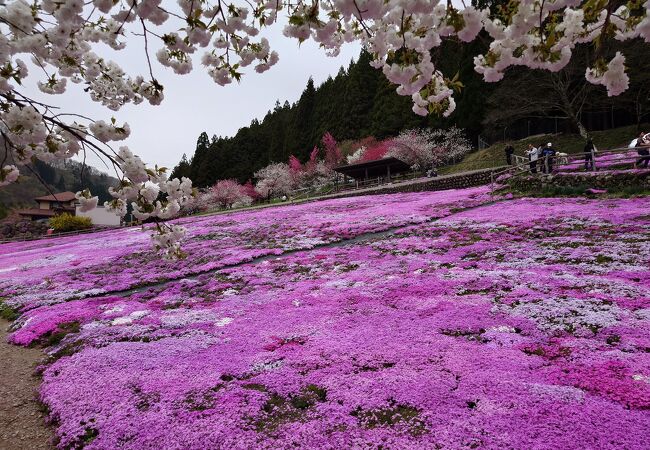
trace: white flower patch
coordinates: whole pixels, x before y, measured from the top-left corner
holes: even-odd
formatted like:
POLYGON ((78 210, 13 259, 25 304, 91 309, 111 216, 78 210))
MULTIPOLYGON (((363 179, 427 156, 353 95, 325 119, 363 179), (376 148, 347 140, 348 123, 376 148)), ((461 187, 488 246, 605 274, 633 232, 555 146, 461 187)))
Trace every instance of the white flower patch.
POLYGON ((283 363, 282 360, 278 360, 274 361, 271 361, 255 363, 251 368, 251 371, 256 372, 260 372, 277 369, 281 367, 282 367, 283 363))
POLYGON ((135 311, 130 314, 129 317, 134 318, 132 319, 136 320, 140 319, 148 315, 151 312, 148 310, 138 310, 140 311, 135 311))
POLYGON ((233 322, 234 319, 229 317, 225 317, 221 319, 220 319, 215 322, 215 325, 218 327, 223 327, 233 322))
POLYGON ((536 383, 528 385, 532 393, 545 396, 550 396, 557 400, 571 403, 576 402, 580 402, 585 398, 585 393, 580 389, 568 386, 551 385, 539 384, 536 383))
POLYGON ((488 341, 487 345, 492 346, 512 347, 529 341, 530 339, 518 333, 515 328, 503 325, 501 326, 491 327, 481 334, 482 338, 488 341))
POLYGON ((643 309, 639 309, 635 311, 634 310, 634 315, 637 319, 642 320, 650 320, 650 308, 645 308, 643 309))
POLYGON ((650 384, 650 376, 647 376, 639 374, 636 374, 632 376, 632 379, 636 381, 641 381, 650 384))
POLYGON ((42 258, 31 261, 28 263, 22 264, 19 266, 20 270, 27 270, 35 268, 48 267, 54 267, 58 265, 63 265, 68 262, 76 258, 76 256, 72 254, 62 254, 58 255, 52 255, 42 258))
POLYGON ((106 293, 106 289, 104 289, 96 288, 83 291, 79 291, 75 297, 78 298, 82 298, 90 296, 95 296, 106 293))
POLYGON ((88 323, 81 326, 81 330, 84 331, 92 330, 100 328, 106 325, 99 321, 94 321, 88 323))
POLYGON ((614 304, 609 304, 596 300, 564 299, 552 298, 538 301, 520 304, 511 308, 504 305, 495 308, 501 312, 510 313, 516 316, 523 316, 536 322, 539 328, 550 333, 565 331, 571 332, 575 335, 589 335, 592 331, 615 325, 623 315, 623 311, 614 304))
POLYGON ((209 322, 216 323, 220 318, 215 315, 214 313, 207 310, 176 310, 161 317, 160 319, 163 326, 171 328, 181 328, 194 323, 204 323, 209 322))
MULTIPOLYGON (((121 312, 124 310, 124 306, 122 305, 116 305, 111 308, 104 311, 103 314, 112 314, 121 312)), ((101 309, 102 307, 106 307, 106 305, 101 305, 100 308, 101 309)))
POLYGON ((326 243, 324 239, 317 237, 291 236, 284 241, 282 245, 282 250, 308 249, 326 243))
POLYGON ((121 317, 114 319, 111 321, 111 325, 117 326, 122 325, 128 325, 132 323, 133 319, 127 316, 128 317, 121 317))
POLYGON ((346 288, 348 285, 346 281, 342 280, 331 280, 333 281, 329 281, 324 285, 327 287, 337 288, 341 289, 342 288, 346 288))
POLYGON ((502 333, 515 333, 516 331, 514 327, 513 327, 502 325, 503 326, 491 327, 487 330, 502 333))
POLYGON ((293 300, 292 303, 294 306, 299 307, 301 304, 302 303, 298 300, 293 300))
POLYGON ((226 290, 222 293, 225 296, 230 296, 237 295, 238 293, 238 291, 236 289, 230 288, 226 290))
POLYGON ((135 311, 127 316, 116 318, 111 321, 111 325, 128 325, 132 324, 134 320, 140 319, 148 315, 151 312, 147 310, 141 310, 139 311, 135 311))

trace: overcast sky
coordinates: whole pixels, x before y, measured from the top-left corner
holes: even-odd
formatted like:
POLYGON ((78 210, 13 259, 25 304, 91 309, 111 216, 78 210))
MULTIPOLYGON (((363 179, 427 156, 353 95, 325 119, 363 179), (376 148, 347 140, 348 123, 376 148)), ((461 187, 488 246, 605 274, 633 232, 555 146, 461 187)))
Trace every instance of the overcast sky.
MULTIPOLYGON (((27 86, 27 93, 52 105, 60 106, 63 111, 80 113, 95 119, 109 119, 114 115, 120 124, 125 120, 131 126, 132 132, 128 140, 115 143, 114 148, 125 143, 148 164, 154 163, 172 168, 185 152, 189 157, 193 154, 198 136, 204 130, 210 135, 231 136, 255 118, 263 118, 267 111, 273 108, 276 100, 294 102, 299 98, 310 76, 317 85, 326 80, 329 75, 335 75, 342 65, 347 66, 351 59, 358 57, 361 47, 356 44, 348 44, 337 58, 330 58, 312 42, 305 42, 299 47, 297 41, 282 36, 282 25, 277 25, 263 33, 280 55, 280 61, 268 71, 262 74, 256 73, 252 66, 246 69, 241 82, 222 87, 213 82, 198 60, 203 51, 198 51, 194 63, 194 70, 188 75, 175 75, 172 70, 159 65, 155 59, 155 48, 151 51, 155 76, 164 86, 165 99, 160 106, 152 106, 145 102, 139 105, 127 105, 117 112, 113 112, 90 100, 89 96, 81 90, 82 86, 68 85, 68 91, 64 95, 53 96, 42 94, 35 86, 40 74, 32 72, 27 86)), ((132 76, 147 73, 144 51, 141 38, 132 35, 126 50, 118 52, 106 52, 108 57, 116 61, 132 76)), ((105 170, 96 160, 90 159, 91 164, 105 170)))

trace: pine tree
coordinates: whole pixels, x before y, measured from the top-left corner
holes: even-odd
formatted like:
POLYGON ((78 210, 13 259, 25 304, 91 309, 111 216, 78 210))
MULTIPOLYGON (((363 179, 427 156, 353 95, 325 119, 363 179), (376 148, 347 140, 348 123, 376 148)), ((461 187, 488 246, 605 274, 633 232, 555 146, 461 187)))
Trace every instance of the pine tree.
POLYGON ((191 177, 191 164, 188 160, 186 154, 184 153, 180 161, 170 174, 170 178, 174 178, 191 177))
POLYGON ((197 140, 196 149, 192 160, 190 177, 197 186, 207 186, 208 168, 207 166, 208 162, 210 145, 210 141, 206 132, 202 132, 197 140))
POLYGON ((345 122, 347 126, 338 137, 340 139, 349 139, 358 137, 369 133, 371 121, 370 122, 369 114, 372 109, 378 82, 383 75, 377 70, 370 66, 371 56, 367 51, 363 50, 357 62, 351 63, 348 71, 347 82, 342 110, 345 122))
POLYGON ((313 113, 315 102, 316 92, 313 80, 310 76, 306 87, 301 96, 294 109, 293 119, 291 127, 288 134, 288 141, 286 142, 284 160, 286 161, 290 153, 296 153, 299 159, 304 159, 309 152, 312 142, 312 136, 315 126, 313 118, 313 113), (292 150, 289 146, 293 146, 292 150))

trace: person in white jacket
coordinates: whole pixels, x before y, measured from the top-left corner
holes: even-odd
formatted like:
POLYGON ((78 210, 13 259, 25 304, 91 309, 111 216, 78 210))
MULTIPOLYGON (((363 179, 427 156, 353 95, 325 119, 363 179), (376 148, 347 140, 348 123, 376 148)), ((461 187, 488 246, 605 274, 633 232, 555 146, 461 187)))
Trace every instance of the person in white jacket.
POLYGON ((539 155, 539 149, 535 147, 531 144, 528 144, 528 149, 526 152, 529 158, 530 162, 530 172, 534 174, 537 173, 537 162, 539 155))

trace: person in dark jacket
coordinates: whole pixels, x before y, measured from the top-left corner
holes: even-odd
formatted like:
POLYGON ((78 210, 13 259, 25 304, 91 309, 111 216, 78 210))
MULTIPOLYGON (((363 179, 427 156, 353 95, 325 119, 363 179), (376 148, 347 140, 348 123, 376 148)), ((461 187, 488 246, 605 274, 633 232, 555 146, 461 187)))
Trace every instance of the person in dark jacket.
POLYGON ((641 157, 637 159, 636 164, 637 168, 642 167, 647 169, 650 162, 650 133, 646 134, 647 133, 642 132, 637 139, 636 146, 638 155, 641 157))
POLYGON ((512 165, 512 156, 514 153, 514 147, 510 144, 509 144, 505 147, 504 152, 505 152, 507 165, 512 165))
POLYGON ((542 157, 544 157, 543 165, 543 169, 544 173, 550 174, 552 172, 553 160, 555 153, 556 155, 556 150, 553 148, 552 143, 549 142, 543 150, 542 153, 542 157))
POLYGON ((596 151, 596 149, 591 138, 589 138, 586 143, 584 147, 584 154, 585 164, 584 162, 585 171, 594 170, 594 162, 593 158, 596 151))

